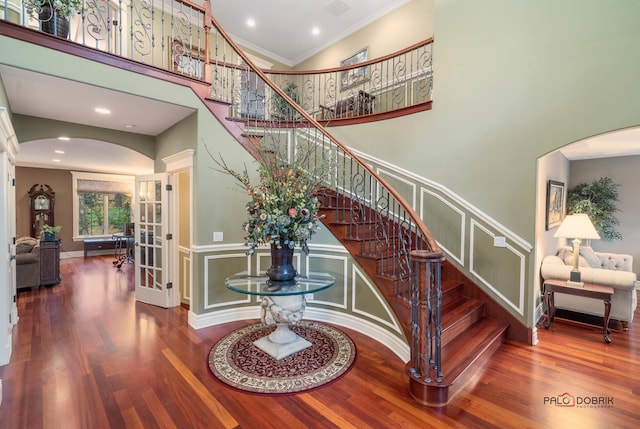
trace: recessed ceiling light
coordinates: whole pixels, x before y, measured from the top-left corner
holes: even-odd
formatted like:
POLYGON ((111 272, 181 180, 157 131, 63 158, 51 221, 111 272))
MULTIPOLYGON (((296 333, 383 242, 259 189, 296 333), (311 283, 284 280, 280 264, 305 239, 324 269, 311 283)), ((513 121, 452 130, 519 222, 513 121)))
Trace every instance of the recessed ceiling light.
POLYGON ((64 141, 68 141, 71 139, 68 137, 64 136, 60 136, 59 135, 58 140, 64 141))
POLYGON ((52 159, 52 162, 57 162, 58 163, 62 161, 59 159, 52 159))
POLYGON ((246 22, 247 26, 252 27, 252 28, 255 27, 256 23, 254 19, 252 18, 248 18, 246 22))
POLYGON ((111 111, 109 109, 105 108, 104 108, 99 107, 94 109, 95 112, 101 114, 111 114, 111 111))
POLYGON ((317 27, 313 27, 312 30, 312 34, 315 35, 319 35, 320 33, 320 29, 317 27))
POLYGON ((136 125, 134 124, 125 124, 125 127, 128 129, 132 129, 136 127, 136 125))
POLYGON ((62 150, 54 150, 54 153, 59 154, 63 154, 66 153, 62 150))

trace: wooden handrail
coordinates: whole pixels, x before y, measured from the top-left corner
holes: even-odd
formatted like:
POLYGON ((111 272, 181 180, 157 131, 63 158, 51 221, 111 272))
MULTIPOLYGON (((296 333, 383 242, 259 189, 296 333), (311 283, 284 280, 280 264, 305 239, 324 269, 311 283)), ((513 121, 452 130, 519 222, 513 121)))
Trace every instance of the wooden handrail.
POLYGON ((253 62, 244 52, 228 35, 222 28, 215 18, 211 15, 211 22, 218 32, 222 36, 235 52, 273 91, 289 103, 289 105, 296 109, 297 113, 338 147, 345 153, 349 155, 362 169, 376 179, 386 190, 401 206, 411 217, 416 226, 422 235, 431 251, 440 253, 442 251, 430 231, 415 211, 396 190, 392 187, 379 175, 348 148, 344 145, 324 127, 305 111, 280 88, 271 81, 266 75, 263 70, 256 66, 253 62))
POLYGON ((434 39, 435 38, 431 37, 422 41, 393 53, 380 57, 347 66, 342 66, 330 68, 315 70, 265 70, 268 74, 279 75, 303 75, 316 74, 335 73, 380 63, 407 53, 426 45, 433 43, 434 39))

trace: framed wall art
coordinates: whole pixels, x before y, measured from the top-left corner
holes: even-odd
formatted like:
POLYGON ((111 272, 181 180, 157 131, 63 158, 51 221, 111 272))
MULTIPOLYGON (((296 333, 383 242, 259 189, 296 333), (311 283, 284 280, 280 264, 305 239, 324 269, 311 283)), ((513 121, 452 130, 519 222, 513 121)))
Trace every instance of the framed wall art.
MULTIPOLYGON (((370 79, 370 69, 367 65, 362 67, 351 68, 341 71, 340 77, 341 87, 341 91, 357 85, 370 79)), ((339 66, 346 67, 366 61, 368 58, 368 47, 365 47, 351 56, 341 61, 339 66)))
POLYGON ((560 225, 563 219, 565 209, 564 204, 564 193, 565 185, 561 182, 552 180, 548 180, 546 198, 546 230, 549 230, 560 225))

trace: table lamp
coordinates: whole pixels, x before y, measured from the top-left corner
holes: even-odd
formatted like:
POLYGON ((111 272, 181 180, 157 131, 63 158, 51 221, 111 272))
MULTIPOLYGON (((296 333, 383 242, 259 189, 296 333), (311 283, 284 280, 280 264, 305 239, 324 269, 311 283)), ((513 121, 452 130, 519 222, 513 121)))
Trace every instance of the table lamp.
POLYGON ((554 238, 572 238, 573 250, 573 268, 570 274, 570 279, 566 285, 577 287, 583 287, 584 283, 581 281, 581 277, 579 269, 579 250, 582 239, 600 239, 599 235, 587 214, 574 214, 567 215, 554 235, 554 238))

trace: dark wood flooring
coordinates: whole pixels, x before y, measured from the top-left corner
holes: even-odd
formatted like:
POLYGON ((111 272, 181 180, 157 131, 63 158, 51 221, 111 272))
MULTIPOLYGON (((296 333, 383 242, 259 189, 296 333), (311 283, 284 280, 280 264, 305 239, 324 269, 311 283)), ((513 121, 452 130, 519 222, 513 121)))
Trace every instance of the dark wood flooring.
POLYGON ((120 272, 113 268, 110 256, 62 260, 62 282, 58 285, 18 293, 19 322, 13 333, 13 352, 10 364, 0 367, 3 399, 0 408, 0 428, 13 428, 279 428, 635 428, 640 426, 640 334, 638 314, 628 331, 613 331, 611 345, 604 344, 600 328, 556 320, 548 331, 540 328, 537 347, 509 341, 502 346, 484 372, 445 407, 431 410, 416 403, 409 397, 403 363, 386 347, 354 331, 341 328, 354 339, 359 352, 355 366, 345 377, 326 387, 307 393, 285 396, 262 396, 235 391, 214 380, 207 371, 206 357, 213 344, 225 334, 252 321, 231 323, 195 331, 187 325, 187 311, 181 307, 166 310, 136 302, 132 289, 133 265, 125 264, 120 272))

